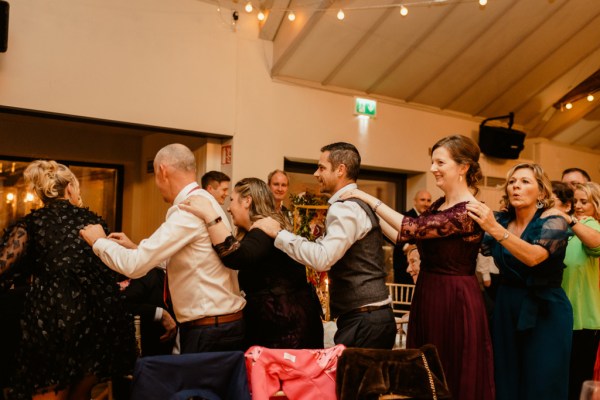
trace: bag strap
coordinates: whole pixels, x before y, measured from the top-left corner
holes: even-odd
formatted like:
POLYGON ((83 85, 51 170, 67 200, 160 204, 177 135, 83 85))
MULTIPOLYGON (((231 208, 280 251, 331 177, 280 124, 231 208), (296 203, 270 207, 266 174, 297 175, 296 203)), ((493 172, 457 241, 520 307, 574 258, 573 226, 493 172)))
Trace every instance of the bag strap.
POLYGON ((434 382, 432 373, 429 367, 428 362, 424 354, 421 350, 420 354, 427 372, 431 390, 432 392, 432 399, 434 400, 438 400, 434 382))

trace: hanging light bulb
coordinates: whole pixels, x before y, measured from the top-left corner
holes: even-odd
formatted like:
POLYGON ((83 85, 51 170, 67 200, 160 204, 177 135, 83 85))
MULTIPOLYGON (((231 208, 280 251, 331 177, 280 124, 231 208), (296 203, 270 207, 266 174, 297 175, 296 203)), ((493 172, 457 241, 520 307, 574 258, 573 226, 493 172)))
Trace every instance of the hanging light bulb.
POLYGON ((479 4, 482 6, 485 6, 486 5, 488 1, 486 0, 479 0, 479 4))
POLYGON ((288 20, 290 21, 294 21, 296 18, 294 11, 290 11, 288 14, 288 20))
POLYGON ((565 104, 565 108, 568 110, 572 109, 573 108, 573 104, 570 102, 569 102, 565 104))
POLYGON ((342 9, 340 9, 337 14, 337 19, 341 21, 342 20, 345 18, 345 15, 342 9))
POLYGON ((590 93, 587 97, 587 101, 591 102, 595 99, 594 98, 593 94, 590 93))
POLYGON ((400 8, 400 15, 404 17, 405 16, 408 14, 408 10, 403 4, 400 8))
POLYGON ((261 9, 257 15, 257 17, 259 21, 263 21, 265 19, 265 15, 263 11, 261 9))
POLYGON ((253 7, 251 1, 248 1, 245 6, 245 10, 247 13, 251 13, 253 11, 253 7))

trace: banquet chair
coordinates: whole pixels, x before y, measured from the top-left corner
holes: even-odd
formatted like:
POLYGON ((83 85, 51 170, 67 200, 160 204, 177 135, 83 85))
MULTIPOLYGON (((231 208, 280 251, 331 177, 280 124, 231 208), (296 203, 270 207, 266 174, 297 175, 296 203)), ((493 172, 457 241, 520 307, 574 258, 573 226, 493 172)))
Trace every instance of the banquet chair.
POLYGON ((397 327, 397 336, 395 348, 404 348, 404 339, 406 335, 405 327, 407 326, 409 315, 409 311, 414 292, 415 284, 405 284, 385 283, 388 287, 391 299, 392 299, 392 306, 397 327))
POLYGON ((450 399, 451 395, 448 389, 444 372, 435 347, 431 345, 426 345, 418 349, 395 350, 351 348, 345 350, 338 360, 336 382, 336 394, 338 400, 381 400, 415 398, 422 399, 450 399))
POLYGON ((156 399, 165 400, 186 399, 196 396, 207 399, 234 400, 250 400, 244 355, 242 351, 228 351, 226 352, 214 352, 151 356, 141 358, 137 361, 133 377, 131 400, 147 400, 156 399))
POLYGON ((385 283, 388 287, 390 295, 392 299, 392 305, 395 316, 401 317, 409 312, 405 309, 402 309, 398 306, 410 306, 411 304, 415 286, 414 284, 407 284, 385 283))
POLYGON ((246 365, 253 400, 285 399, 292 400, 314 399, 325 400, 336 400, 335 389, 335 377, 338 359, 344 350, 344 344, 325 349, 273 349, 260 346, 252 346, 246 352, 246 365))

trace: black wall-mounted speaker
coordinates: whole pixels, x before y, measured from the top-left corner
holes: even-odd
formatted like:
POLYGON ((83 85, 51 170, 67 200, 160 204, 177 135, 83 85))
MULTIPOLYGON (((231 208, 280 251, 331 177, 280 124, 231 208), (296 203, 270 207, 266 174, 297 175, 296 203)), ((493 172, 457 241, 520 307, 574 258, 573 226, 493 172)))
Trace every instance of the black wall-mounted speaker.
POLYGON ((481 125, 479 132, 479 146, 481 151, 488 156, 506 159, 518 159, 520 153, 524 148, 525 133, 509 128, 501 127, 497 127, 481 125))
POLYGON ((6 52, 8 43, 8 34, 9 12, 9 3, 3 0, 0 0, 0 52, 6 52))

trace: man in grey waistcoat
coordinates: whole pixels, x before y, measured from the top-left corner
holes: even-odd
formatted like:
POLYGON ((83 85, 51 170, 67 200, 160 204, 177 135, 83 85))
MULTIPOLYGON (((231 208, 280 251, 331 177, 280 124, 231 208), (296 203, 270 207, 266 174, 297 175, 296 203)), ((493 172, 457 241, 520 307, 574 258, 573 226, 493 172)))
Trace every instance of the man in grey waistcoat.
POLYGON ((368 205, 360 200, 352 198, 345 200, 340 199, 341 193, 358 188, 356 182, 359 173, 361 159, 358 151, 353 144, 339 142, 322 147, 317 170, 314 174, 320 185, 321 193, 331 195, 326 220, 326 234, 313 242, 280 228, 279 223, 269 218, 261 219, 254 224, 275 239, 275 246, 297 261, 306 264, 318 271, 328 271, 329 279, 330 303, 331 316, 336 319, 337 329, 334 340, 336 344, 343 344, 348 347, 375 348, 391 349, 395 343, 396 327, 388 290, 385 284, 386 274, 382 247, 384 243, 380 225, 375 214, 368 205))

